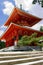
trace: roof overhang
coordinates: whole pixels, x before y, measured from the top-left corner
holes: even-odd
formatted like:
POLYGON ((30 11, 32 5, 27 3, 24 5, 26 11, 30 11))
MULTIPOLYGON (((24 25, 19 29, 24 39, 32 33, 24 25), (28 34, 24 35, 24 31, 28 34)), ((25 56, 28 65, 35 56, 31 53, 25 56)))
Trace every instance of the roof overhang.
POLYGON ((30 27, 34 25, 39 22, 41 21, 39 20, 43 20, 42 19, 31 14, 27 13, 23 11, 18 8, 15 7, 12 12, 10 16, 8 18, 4 25, 7 26, 9 26, 12 21, 13 23, 18 24, 24 26, 30 26, 30 27))
POLYGON ((29 36, 34 33, 38 33, 37 34, 38 37, 43 36, 43 32, 38 31, 36 30, 32 30, 34 29, 24 27, 13 23, 11 23, 8 28, 0 39, 3 40, 4 38, 7 42, 8 41, 14 38, 14 36, 18 36, 19 35, 23 36, 24 35, 28 35, 29 36))

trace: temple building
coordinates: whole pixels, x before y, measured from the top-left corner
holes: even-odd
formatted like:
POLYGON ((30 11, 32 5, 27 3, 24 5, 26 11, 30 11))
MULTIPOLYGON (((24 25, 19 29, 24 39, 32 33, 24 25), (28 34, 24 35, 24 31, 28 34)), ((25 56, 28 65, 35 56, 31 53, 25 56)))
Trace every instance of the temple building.
POLYGON ((22 26, 17 25, 13 23, 11 23, 8 28, 5 32, 1 38, 1 40, 6 40, 6 46, 10 46, 14 44, 15 40, 18 41, 19 40, 19 36, 29 35, 27 36, 29 36, 33 34, 33 33, 37 33, 37 37, 42 36, 43 36, 43 32, 42 32, 28 28, 26 28, 22 26))
POLYGON ((43 20, 42 19, 32 15, 21 10, 17 8, 14 8, 11 14, 5 23, 4 26, 8 26, 8 28, 7 29, 1 37, 0 40, 5 40, 6 42, 6 47, 14 45, 14 42, 17 41, 18 41, 19 37, 19 36, 28 35, 29 36, 34 33, 37 33, 37 37, 43 36, 43 32, 42 32, 35 30, 34 30, 30 28, 26 28, 25 26, 27 26, 31 27, 37 23, 41 21, 39 20, 43 20))
POLYGON ((32 15, 32 14, 27 13, 23 11, 18 8, 14 8, 11 14, 7 20, 4 25, 6 26, 10 26, 8 25, 12 22, 19 25, 26 26, 30 26, 30 27, 34 25, 39 22, 41 21, 39 20, 43 20, 42 19, 32 15))

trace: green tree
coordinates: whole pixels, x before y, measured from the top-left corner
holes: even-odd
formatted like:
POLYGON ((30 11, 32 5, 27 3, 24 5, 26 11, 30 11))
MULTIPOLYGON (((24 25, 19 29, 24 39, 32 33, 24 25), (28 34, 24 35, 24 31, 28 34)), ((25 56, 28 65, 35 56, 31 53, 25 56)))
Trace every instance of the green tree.
POLYGON ((40 6, 43 7, 43 0, 33 0, 33 2, 31 3, 36 4, 37 2, 42 5, 40 6))
POLYGON ((33 0, 33 2, 31 3, 36 4, 37 0, 33 0))
POLYGON ((5 42, 0 41, 0 49, 4 48, 5 46, 5 42))
POLYGON ((43 46, 43 42, 41 45, 39 42, 41 40, 43 40, 43 36, 39 37, 35 37, 38 35, 35 33, 30 36, 26 36, 28 35, 25 36, 22 36, 20 40, 18 41, 18 45, 22 46, 31 45, 35 45, 35 44, 39 46, 43 46))
POLYGON ((37 35, 37 33, 32 34, 31 36, 27 36, 27 35, 20 37, 22 38, 18 41, 18 45, 24 45, 22 46, 26 45, 30 45, 35 39, 37 35))
POLYGON ((41 30, 43 33, 43 26, 41 26, 40 28, 40 32, 41 30))
POLYGON ((43 8, 43 0, 42 0, 41 5, 43 8))
POLYGON ((29 37, 27 35, 22 37, 21 38, 18 42, 18 45, 22 46, 27 45, 29 41, 29 37))
POLYGON ((42 52, 43 43, 42 41, 41 43, 37 43, 37 45, 38 47, 39 45, 42 52))

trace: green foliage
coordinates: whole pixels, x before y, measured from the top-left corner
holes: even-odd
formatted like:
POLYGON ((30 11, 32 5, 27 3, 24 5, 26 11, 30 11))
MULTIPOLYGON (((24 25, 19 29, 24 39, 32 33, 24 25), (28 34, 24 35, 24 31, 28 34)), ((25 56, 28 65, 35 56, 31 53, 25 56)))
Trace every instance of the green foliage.
POLYGON ((5 47, 5 42, 1 42, 0 40, 0 49, 5 47))
POLYGON ((41 30, 43 33, 43 26, 41 26, 40 28, 40 32, 41 30))
POLYGON ((37 2, 42 5, 40 6, 43 7, 43 0, 33 0, 33 2, 31 3, 36 4, 37 2))
POLYGON ((43 40, 43 36, 36 38, 37 34, 38 33, 35 33, 30 36, 28 36, 26 35, 21 37, 21 38, 18 42, 19 47, 20 46, 24 46, 29 45, 33 43, 35 43, 39 46, 43 46, 43 43, 40 44, 39 41, 42 40, 43 40))
POLYGON ((23 46, 23 45, 27 45, 29 41, 28 36, 24 36, 20 38, 22 39, 18 41, 18 45, 23 46))
POLYGON ((35 38, 37 35, 37 33, 32 34, 31 36, 27 36, 27 35, 20 37, 22 38, 18 41, 18 45, 27 45, 33 42, 35 38))
POLYGON ((26 35, 24 36, 22 36, 21 40, 22 40, 25 41, 23 40, 27 41, 29 37, 26 35))
POLYGON ((41 43, 37 43, 37 45, 43 47, 43 42, 41 43))
POLYGON ((29 39, 36 38, 37 34, 38 33, 33 33, 30 37, 29 35, 29 39))
POLYGON ((37 0, 33 0, 33 2, 31 3, 36 4, 37 0))
POLYGON ((43 0, 42 0, 41 5, 43 8, 43 0))

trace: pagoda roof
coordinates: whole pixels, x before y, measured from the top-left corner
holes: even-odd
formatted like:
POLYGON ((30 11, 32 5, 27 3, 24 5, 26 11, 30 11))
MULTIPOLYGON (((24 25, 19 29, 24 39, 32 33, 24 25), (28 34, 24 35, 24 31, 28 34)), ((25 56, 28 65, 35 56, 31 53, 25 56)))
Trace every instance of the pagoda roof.
POLYGON ((31 34, 36 33, 37 33, 38 38, 39 36, 43 36, 43 32, 42 32, 35 30, 34 30, 30 28, 26 28, 22 26, 12 23, 11 23, 8 28, 3 35, 2 34, 1 40, 4 39, 7 41, 11 40, 13 38, 18 35, 18 36, 21 35, 21 36, 26 35, 30 36, 31 34))
POLYGON ((10 15, 4 25, 7 26, 9 26, 11 22, 12 22, 19 25, 26 26, 30 26, 30 27, 34 25, 39 22, 40 22, 41 18, 35 16, 29 13, 27 13, 22 10, 20 10, 20 9, 15 7, 12 11, 11 15, 10 15))

